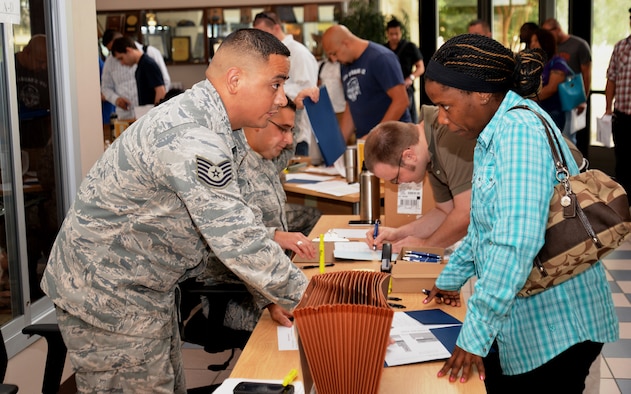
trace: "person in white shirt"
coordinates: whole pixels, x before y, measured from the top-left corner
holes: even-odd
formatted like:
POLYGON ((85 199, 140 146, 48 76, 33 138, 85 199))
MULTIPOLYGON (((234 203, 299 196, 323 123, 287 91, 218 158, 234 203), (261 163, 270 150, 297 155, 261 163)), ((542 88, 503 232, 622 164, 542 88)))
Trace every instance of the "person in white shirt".
POLYGON ((341 118, 346 108, 346 100, 344 96, 344 92, 341 77, 340 63, 331 61, 327 56, 319 63, 318 86, 325 86, 328 93, 339 123, 341 122, 341 118))
MULTIPOLYGON (((289 78, 285 84, 285 91, 288 97, 294 99, 300 91, 317 85, 318 75, 318 66, 317 61, 311 52, 302 43, 295 41, 292 35, 284 33, 278 16, 272 12, 262 12, 255 15, 253 26, 255 28, 272 34, 282 42, 291 52, 289 78)), ((322 161, 320 152, 314 137, 311 125, 305 111, 298 110, 296 114, 295 128, 297 129, 295 154, 299 156, 310 156, 312 164, 318 164, 322 161)))
MULTIPOLYGON (((129 67, 123 65, 112 56, 108 56, 103 67, 101 86, 101 91, 106 100, 110 102, 116 106, 117 119, 135 119, 134 108, 138 106, 138 96, 135 75, 136 65, 129 67)), ((161 70, 166 90, 169 91, 170 81, 170 77, 163 57, 159 50, 151 46, 143 47, 142 44, 136 41, 136 46, 156 62, 161 70)), ((120 32, 109 29, 104 32, 102 39, 102 43, 107 49, 111 51, 111 47, 114 40, 123 36, 120 32)))

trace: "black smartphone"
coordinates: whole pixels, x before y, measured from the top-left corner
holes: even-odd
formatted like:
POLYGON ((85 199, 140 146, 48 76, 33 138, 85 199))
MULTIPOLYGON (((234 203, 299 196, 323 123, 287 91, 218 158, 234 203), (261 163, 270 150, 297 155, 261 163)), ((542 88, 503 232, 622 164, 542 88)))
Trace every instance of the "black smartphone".
POLYGON ((352 226, 367 226, 374 225, 376 221, 372 220, 349 220, 349 225, 352 226))
POLYGON ((282 384, 267 383, 257 382, 252 382, 242 381, 236 386, 233 391, 234 394, 248 394, 252 393, 275 394, 294 394, 294 386, 292 385, 283 386, 282 384))

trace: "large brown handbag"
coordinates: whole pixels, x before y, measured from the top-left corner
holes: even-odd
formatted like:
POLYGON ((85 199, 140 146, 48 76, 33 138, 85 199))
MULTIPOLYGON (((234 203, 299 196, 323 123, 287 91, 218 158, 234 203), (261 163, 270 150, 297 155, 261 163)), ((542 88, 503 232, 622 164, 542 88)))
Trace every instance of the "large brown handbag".
POLYGON ((569 279, 585 271, 598 261, 621 245, 631 232, 631 217, 627 196, 623 187, 599 170, 588 170, 577 175, 569 175, 567 165, 557 137, 544 117, 526 106, 517 106, 510 109, 526 109, 536 114, 544 124, 555 164, 558 183, 554 188, 554 192, 551 200, 544 245, 533 262, 533 268, 523 288, 518 292, 518 296, 525 297, 532 296, 569 279))

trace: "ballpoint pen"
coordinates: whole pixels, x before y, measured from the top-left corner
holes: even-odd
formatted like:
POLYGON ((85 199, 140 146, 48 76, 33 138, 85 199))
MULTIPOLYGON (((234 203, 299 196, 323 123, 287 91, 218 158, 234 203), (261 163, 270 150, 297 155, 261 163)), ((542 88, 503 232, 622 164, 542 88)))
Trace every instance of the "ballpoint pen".
POLYGON ((435 258, 425 257, 409 256, 407 255, 403 257, 402 256, 401 260, 411 262, 417 262, 436 263, 440 263, 440 260, 435 258))
POLYGON ((440 255, 432 253, 425 252, 407 251, 405 252, 405 256, 428 257, 426 258, 440 259, 441 257, 440 255))
MULTIPOLYGON (((426 295, 430 295, 431 291, 426 289, 422 289, 422 293, 424 293, 426 295)), ((441 293, 437 293, 436 292, 435 297, 442 298, 445 296, 441 293)))
MULTIPOLYGON (((380 220, 378 218, 375 222, 373 236, 373 240, 376 239, 379 233, 378 227, 379 227, 380 220)), ((373 243, 373 250, 375 250, 377 249, 377 245, 373 243)))
POLYGON ((293 368, 295 369, 291 369, 284 379, 283 378, 282 386, 286 386, 293 382, 296 378, 298 373, 297 369, 293 368))

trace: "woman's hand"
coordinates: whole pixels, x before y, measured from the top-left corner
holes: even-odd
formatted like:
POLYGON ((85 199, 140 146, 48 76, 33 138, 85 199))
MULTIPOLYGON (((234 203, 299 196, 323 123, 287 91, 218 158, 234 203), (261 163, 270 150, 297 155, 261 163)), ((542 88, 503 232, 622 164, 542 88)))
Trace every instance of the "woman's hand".
POLYGON ((435 299, 437 304, 445 303, 446 305, 450 305, 456 307, 461 307, 461 299, 459 291, 451 291, 441 290, 434 285, 429 294, 423 302, 425 305, 435 299))
POLYGON ((458 380, 458 376, 461 371, 460 382, 465 383, 469 378, 473 371, 472 367, 476 366, 480 380, 485 381, 485 370, 482 357, 468 352, 464 350, 456 345, 451 357, 447 360, 443 366, 439 371, 437 375, 439 377, 449 374, 449 381, 454 382, 458 380))

